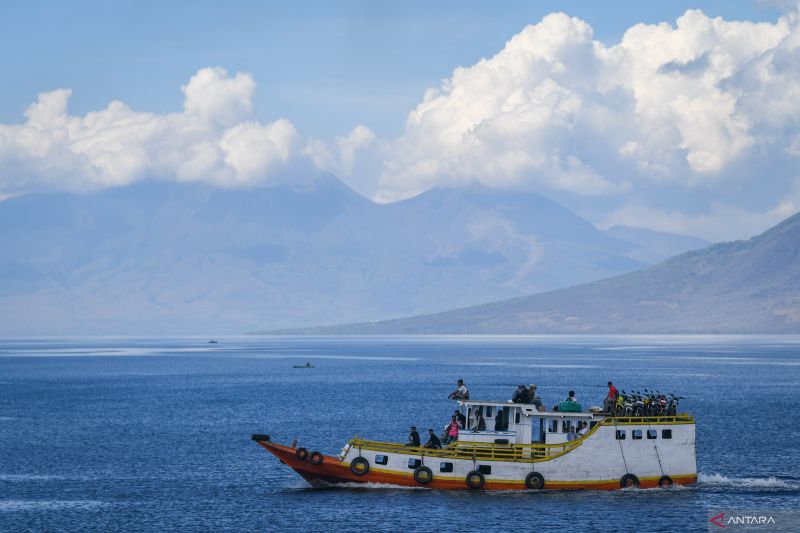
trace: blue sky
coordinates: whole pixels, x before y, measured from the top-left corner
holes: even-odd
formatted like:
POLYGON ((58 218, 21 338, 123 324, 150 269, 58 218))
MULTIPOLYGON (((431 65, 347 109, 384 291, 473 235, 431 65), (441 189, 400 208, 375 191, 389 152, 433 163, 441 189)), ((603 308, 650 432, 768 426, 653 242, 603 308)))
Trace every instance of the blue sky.
POLYGON ((274 2, 8 2, 0 3, 0 85, 0 197, 54 190, 86 191, 148 179, 200 180, 226 187, 262 186, 330 171, 364 195, 385 202, 405 198, 436 186, 456 187, 477 182, 487 187, 540 191, 600 225, 625 224, 697 235, 713 240, 747 237, 800 210, 800 37, 797 3, 776 1, 618 2, 274 2))
POLYGON ((690 8, 700 8, 709 16, 750 20, 775 20, 780 12, 774 3, 742 1, 685 2, 585 1, 438 2, 338 1, 292 2, 34 1, 5 1, 0 7, 0 49, 0 86, 4 87, 0 108, 0 122, 16 122, 39 92, 65 87, 73 89, 70 110, 79 115, 102 107, 112 100, 121 100, 140 111, 168 112, 179 109, 183 99, 179 89, 198 69, 212 65, 252 73, 259 87, 255 97, 255 112, 263 121, 287 116, 304 134, 322 137, 344 134, 358 124, 367 124, 377 135, 399 135, 408 112, 417 105, 426 88, 438 85, 455 67, 469 65, 500 50, 509 38, 552 11, 563 11, 591 24, 596 38, 608 44, 618 41, 626 29, 639 22, 673 21, 690 8))

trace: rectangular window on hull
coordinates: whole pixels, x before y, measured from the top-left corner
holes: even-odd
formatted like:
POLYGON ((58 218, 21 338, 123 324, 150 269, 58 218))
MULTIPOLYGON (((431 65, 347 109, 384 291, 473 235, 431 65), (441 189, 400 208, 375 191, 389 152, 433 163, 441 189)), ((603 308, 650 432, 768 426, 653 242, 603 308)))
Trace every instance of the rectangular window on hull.
POLYGON ((653 429, 648 429, 647 432, 647 438, 650 439, 657 439, 657 430, 653 429))
POLYGON ((672 437, 672 430, 670 429, 666 429, 662 430, 662 438, 665 439, 671 439, 672 437))
POLYGON ((385 465, 388 463, 388 456, 384 455, 376 455, 375 458, 375 462, 376 464, 385 465))
POLYGON ((479 465, 477 469, 480 472, 485 475, 490 475, 491 473, 491 466, 489 465, 479 465))
POLYGON ((440 472, 453 472, 453 463, 447 462, 444 462, 440 463, 440 472))
POLYGON ((420 466, 421 466, 421 460, 419 459, 409 459, 408 462, 408 468, 411 469, 415 469, 420 466))
POLYGON ((616 433, 616 439, 619 440, 625 440, 626 436, 626 434, 625 430, 617 430, 616 433))
POLYGON ((642 430, 640 429, 634 429, 636 430, 632 430, 632 439, 635 440, 641 440, 642 438, 642 430))

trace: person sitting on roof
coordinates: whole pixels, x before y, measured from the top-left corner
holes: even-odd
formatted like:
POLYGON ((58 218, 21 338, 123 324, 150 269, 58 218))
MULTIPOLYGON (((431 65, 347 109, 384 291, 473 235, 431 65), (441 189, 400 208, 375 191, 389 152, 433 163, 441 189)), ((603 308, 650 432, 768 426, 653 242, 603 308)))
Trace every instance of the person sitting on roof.
POLYGON ((567 402, 577 402, 574 391, 570 390, 568 395, 567 402))
POLYGON ((433 429, 429 427, 428 431, 429 435, 429 439, 424 445, 424 447, 434 449, 440 449, 442 446, 441 442, 437 435, 435 434, 433 429))
POLYGON ((541 400, 536 393, 537 388, 535 384, 530 384, 528 391, 529 398, 527 403, 532 404, 536 407, 538 411, 544 411, 544 406, 541 400))
POLYGON ((463 379, 459 379, 457 382, 457 389, 449 394, 448 398, 456 400, 469 400, 469 392, 467 388, 464 383, 463 379))
POLYGON ((404 446, 419 447, 420 445, 420 437, 415 426, 411 426, 408 441, 404 446))
POLYGON ((530 398, 529 399, 529 394, 528 390, 525 386, 520 384, 512 397, 512 403, 528 403, 530 398))

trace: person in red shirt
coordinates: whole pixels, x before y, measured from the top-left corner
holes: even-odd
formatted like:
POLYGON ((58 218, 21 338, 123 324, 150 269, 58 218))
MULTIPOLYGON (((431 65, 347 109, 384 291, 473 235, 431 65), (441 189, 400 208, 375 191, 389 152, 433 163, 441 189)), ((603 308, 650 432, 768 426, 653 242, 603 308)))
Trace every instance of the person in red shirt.
POLYGON ((613 384, 610 380, 608 383, 608 394, 604 401, 604 411, 608 413, 612 413, 616 402, 617 397, 619 393, 617 389, 613 385, 613 384))

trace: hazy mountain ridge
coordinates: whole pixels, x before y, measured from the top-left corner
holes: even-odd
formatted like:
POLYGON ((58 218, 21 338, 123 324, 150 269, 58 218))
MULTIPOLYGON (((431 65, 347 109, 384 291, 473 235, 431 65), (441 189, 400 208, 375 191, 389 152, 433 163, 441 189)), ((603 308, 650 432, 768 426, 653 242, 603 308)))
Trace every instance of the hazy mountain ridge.
POLYGON ((435 314, 383 322, 302 330, 307 333, 401 334, 514 334, 571 333, 800 333, 800 213, 751 240, 716 244, 701 250, 687 252, 645 270, 565 289, 435 314))
POLYGON ((39 194, 0 201, 0 312, 4 317, 0 329, 3 334, 241 333, 248 330, 367 320, 432 312, 570 285, 640 268, 645 264, 628 256, 638 245, 601 232, 584 219, 540 195, 497 191, 482 188, 436 189, 402 202, 380 206, 357 194, 332 176, 322 176, 305 184, 243 190, 215 188, 195 183, 148 182, 89 194, 39 194))
POLYGON ((686 251, 704 248, 712 243, 696 237, 656 231, 647 229, 621 225, 616 225, 605 230, 606 234, 632 243, 637 246, 626 255, 631 258, 649 264, 654 264, 677 255, 686 251))

